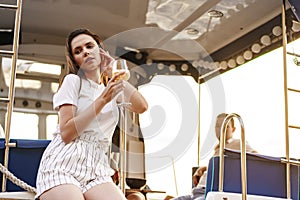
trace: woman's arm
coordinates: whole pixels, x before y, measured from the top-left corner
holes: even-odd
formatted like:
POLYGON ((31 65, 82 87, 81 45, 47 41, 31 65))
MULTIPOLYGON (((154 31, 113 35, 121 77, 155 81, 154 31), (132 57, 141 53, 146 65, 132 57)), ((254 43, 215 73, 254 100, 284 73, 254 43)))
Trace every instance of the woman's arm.
POLYGON ((65 104, 59 107, 59 122, 61 134, 63 140, 66 144, 69 143, 78 137, 88 126, 95 118, 99 114, 103 107, 124 89, 124 85, 121 80, 116 82, 112 79, 107 86, 103 92, 86 110, 79 114, 80 115, 75 116, 76 106, 69 104, 65 104))
POLYGON ((130 102, 131 104, 131 105, 127 107, 130 111, 140 114, 144 112, 148 109, 148 105, 146 100, 145 99, 136 88, 129 83, 130 82, 124 81, 125 88, 124 91, 125 97, 125 101, 130 102))

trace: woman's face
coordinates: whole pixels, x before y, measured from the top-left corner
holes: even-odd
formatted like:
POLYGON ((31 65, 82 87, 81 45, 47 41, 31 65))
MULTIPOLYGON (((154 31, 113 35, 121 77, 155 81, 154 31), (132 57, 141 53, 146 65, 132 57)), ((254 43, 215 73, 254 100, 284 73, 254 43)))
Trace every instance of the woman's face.
POLYGON ((90 72, 96 70, 100 70, 100 65, 101 59, 97 42, 89 35, 83 34, 79 34, 81 35, 76 36, 71 42, 72 53, 75 61, 80 67, 84 72, 90 72))

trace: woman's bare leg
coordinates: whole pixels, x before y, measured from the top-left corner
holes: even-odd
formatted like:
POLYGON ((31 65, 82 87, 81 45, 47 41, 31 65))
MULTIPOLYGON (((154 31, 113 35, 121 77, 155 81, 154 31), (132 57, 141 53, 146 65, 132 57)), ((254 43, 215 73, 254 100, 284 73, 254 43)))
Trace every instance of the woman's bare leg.
POLYGON ((122 200, 126 200, 125 196, 124 195, 118 187, 113 183, 104 183, 99 185, 98 185, 90 189, 84 193, 85 200, 122 200))
POLYGON ((66 199, 79 200, 84 200, 84 196, 83 196, 82 192, 77 186, 69 184, 63 184, 65 185, 60 185, 53 188, 43 193, 39 198, 41 200, 59 200, 63 199, 68 200, 66 199))

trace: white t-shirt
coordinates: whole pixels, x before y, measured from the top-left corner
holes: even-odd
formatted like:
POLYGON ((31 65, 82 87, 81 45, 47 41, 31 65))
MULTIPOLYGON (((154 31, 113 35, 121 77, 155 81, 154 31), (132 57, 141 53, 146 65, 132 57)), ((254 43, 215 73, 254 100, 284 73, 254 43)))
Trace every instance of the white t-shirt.
MULTIPOLYGON (((60 105, 67 104, 72 104, 77 108, 76 115, 78 115, 89 107, 102 93, 105 88, 104 84, 98 84, 91 80, 85 79, 82 78, 80 82, 80 77, 74 74, 70 74, 65 77, 63 82, 60 88, 53 98, 53 106, 55 110, 58 110, 60 105)), ((86 129, 82 134, 89 134, 95 136, 101 140, 111 140, 114 131, 118 121, 119 115, 117 106, 116 99, 114 99, 105 105, 101 111, 94 120, 90 123, 86 129)))

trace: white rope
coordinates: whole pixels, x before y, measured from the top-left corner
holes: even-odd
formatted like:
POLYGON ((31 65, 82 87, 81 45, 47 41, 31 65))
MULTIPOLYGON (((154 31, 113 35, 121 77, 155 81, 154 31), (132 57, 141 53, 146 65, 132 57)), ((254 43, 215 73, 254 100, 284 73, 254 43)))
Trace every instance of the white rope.
POLYGON ((0 171, 7 176, 7 178, 13 182, 15 184, 30 192, 35 193, 36 193, 36 188, 33 187, 29 185, 23 181, 19 179, 13 174, 4 166, 0 163, 0 171))

